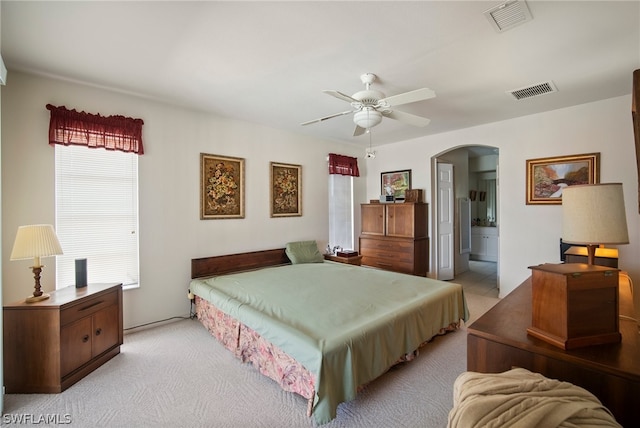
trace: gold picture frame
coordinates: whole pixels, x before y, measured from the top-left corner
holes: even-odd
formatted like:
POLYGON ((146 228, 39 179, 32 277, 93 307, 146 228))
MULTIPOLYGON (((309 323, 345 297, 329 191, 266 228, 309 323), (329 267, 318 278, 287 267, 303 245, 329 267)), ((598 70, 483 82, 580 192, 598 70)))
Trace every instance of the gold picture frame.
POLYGON ((200 153, 200 219, 225 219, 244 218, 244 190, 245 160, 241 158, 200 153))
POLYGON ((302 216, 302 166, 298 165, 274 162, 270 162, 270 217, 281 217, 302 216))
POLYGON ((526 204, 530 205, 539 204, 547 205, 562 204, 562 188, 573 185, 590 184, 598 184, 600 177, 600 152, 575 155, 526 160, 526 204))

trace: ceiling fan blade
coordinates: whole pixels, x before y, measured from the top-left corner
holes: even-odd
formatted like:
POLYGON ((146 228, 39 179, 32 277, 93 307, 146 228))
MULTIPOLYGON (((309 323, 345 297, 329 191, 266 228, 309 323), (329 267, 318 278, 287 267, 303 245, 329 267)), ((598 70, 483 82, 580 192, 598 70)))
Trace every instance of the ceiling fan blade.
POLYGON ((392 119, 398 120, 406 124, 421 127, 427 126, 430 122, 430 119, 400 111, 392 111, 383 115, 392 119))
POLYGON ((331 95, 339 99, 346 101, 350 103, 354 102, 358 103, 359 101, 347 95, 335 90, 323 90, 324 93, 331 95))
POLYGON ((354 130, 353 136, 359 136, 365 133, 366 132, 366 128, 361 127, 357 125, 356 126, 354 130))
POLYGON ((309 124, 321 122, 332 118, 352 113, 354 111, 350 110, 334 114, 320 118, 309 121, 300 124, 303 126, 309 124))
POLYGON ((411 103, 432 98, 436 96, 434 91, 430 89, 426 88, 423 88, 400 94, 395 95, 379 100, 377 103, 386 107, 394 106, 411 103))

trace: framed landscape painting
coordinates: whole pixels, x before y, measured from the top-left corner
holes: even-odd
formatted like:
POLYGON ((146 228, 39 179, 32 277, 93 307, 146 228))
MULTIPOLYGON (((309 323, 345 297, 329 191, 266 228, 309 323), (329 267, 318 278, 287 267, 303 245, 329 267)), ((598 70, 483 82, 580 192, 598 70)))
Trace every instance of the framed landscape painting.
POLYGON ((270 168, 271 172, 270 199, 271 208, 270 213, 271 217, 281 217, 302 216, 302 166, 298 165, 270 162, 270 168))
POLYGON ((200 153, 200 191, 201 219, 219 219, 244 218, 244 159, 239 158, 200 153))
POLYGON ((381 195, 390 196, 394 196, 394 199, 399 200, 405 199, 406 190, 411 189, 411 170, 400 170, 381 173, 381 195))
POLYGON ((599 183, 600 153, 585 154, 534 159, 526 161, 526 204, 562 204, 562 190, 566 187, 574 185, 593 184, 599 183))

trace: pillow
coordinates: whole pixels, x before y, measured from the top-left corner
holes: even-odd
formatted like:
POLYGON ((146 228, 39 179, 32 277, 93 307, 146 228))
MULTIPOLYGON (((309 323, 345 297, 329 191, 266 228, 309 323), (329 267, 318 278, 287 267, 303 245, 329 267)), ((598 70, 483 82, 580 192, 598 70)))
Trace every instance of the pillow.
POLYGON ((286 254, 293 264, 312 263, 320 263, 324 262, 324 258, 318 249, 316 241, 312 240, 313 241, 305 241, 291 242, 286 244, 285 251, 286 254))

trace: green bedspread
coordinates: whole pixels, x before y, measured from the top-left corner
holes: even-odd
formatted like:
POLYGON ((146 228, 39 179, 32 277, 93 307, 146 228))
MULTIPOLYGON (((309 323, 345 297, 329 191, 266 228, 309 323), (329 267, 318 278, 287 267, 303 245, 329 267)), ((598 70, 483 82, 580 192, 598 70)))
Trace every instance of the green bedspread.
POLYGON ((282 266, 192 281, 190 290, 251 328, 295 359, 316 376, 316 387, 313 414, 317 423, 322 424, 335 418, 338 403, 354 399, 358 387, 381 375, 402 356, 415 350, 425 341, 433 337, 443 328, 469 317, 461 285, 426 278, 331 262, 282 266))

